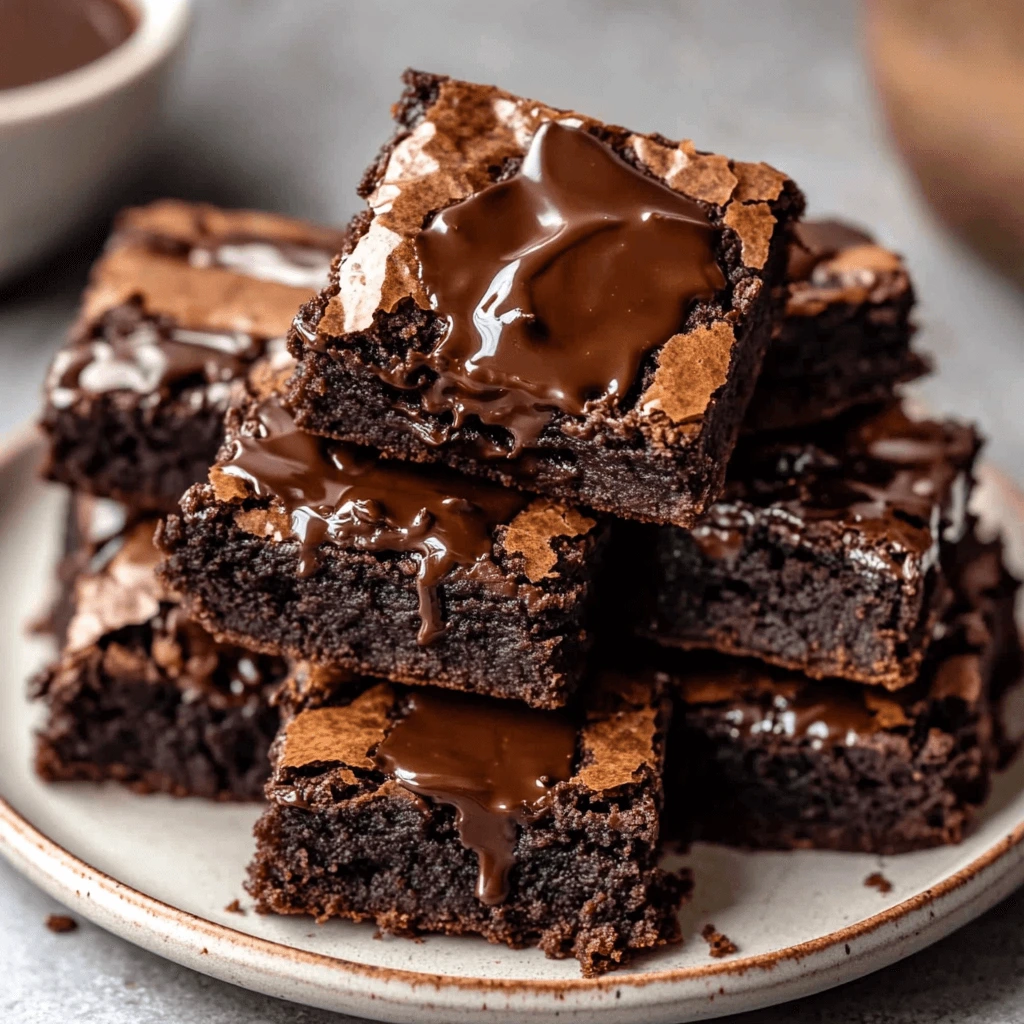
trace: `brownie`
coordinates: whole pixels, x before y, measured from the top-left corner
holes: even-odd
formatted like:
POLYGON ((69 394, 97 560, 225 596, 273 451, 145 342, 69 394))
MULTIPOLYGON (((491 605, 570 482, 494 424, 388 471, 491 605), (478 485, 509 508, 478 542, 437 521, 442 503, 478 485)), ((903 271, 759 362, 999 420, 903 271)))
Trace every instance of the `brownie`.
POLYGON ((464 473, 620 516, 688 526, 717 494, 771 333, 776 288, 784 279, 788 245, 786 226, 802 212, 803 197, 791 180, 765 163, 743 163, 656 135, 643 135, 483 86, 407 71, 405 92, 393 110, 398 131, 361 183, 369 209, 352 223, 353 246, 320 296, 305 306, 289 339, 299 364, 288 400, 302 428, 412 461, 440 461, 464 473))
POLYGON ((140 791, 236 800, 259 800, 269 772, 268 749, 279 725, 279 713, 270 700, 286 673, 283 661, 217 643, 185 615, 181 607, 157 582, 155 570, 160 555, 153 543, 155 520, 143 518, 92 552, 75 579, 74 612, 67 629, 67 643, 58 661, 35 679, 34 695, 46 703, 47 718, 37 737, 36 769, 46 781, 114 779, 140 791))
POLYGON ((272 749, 273 773, 266 790, 269 806, 256 826, 257 850, 247 886, 260 911, 375 922, 381 931, 410 936, 425 932, 475 934, 516 948, 536 944, 550 957, 575 956, 587 977, 606 971, 639 952, 680 938, 676 910, 691 888, 688 873, 668 874, 657 867, 664 742, 671 707, 657 679, 607 675, 570 709, 543 712, 517 704, 434 689, 365 683, 354 700, 349 680, 334 694, 325 690, 288 719, 272 749))
POLYGON ((344 247, 344 233, 268 213, 223 210, 169 199, 121 213, 104 253, 94 267, 78 319, 64 348, 56 355, 46 382, 42 424, 51 444, 46 475, 80 491, 118 499, 134 506, 170 511, 189 484, 201 479, 220 446, 223 418, 233 383, 272 344, 281 346, 298 307, 326 282, 332 257, 344 247))
POLYGON ((998 757, 998 713, 1003 689, 1019 679, 1019 645, 1012 611, 1017 584, 1002 567, 999 544, 981 544, 971 538, 961 544, 958 595, 915 683, 893 694, 842 680, 814 680, 752 661, 713 655, 690 657, 673 676, 678 700, 670 744, 666 827, 690 837, 760 848, 814 848, 891 854, 959 841, 988 793, 990 776, 998 757))
POLYGON ((586 626, 607 529, 599 521, 561 503, 459 476, 443 469, 383 461, 370 451, 301 432, 275 394, 254 394, 228 414, 228 437, 207 483, 193 486, 182 499, 180 515, 169 516, 161 541, 168 556, 161 571, 195 618, 221 639, 268 653, 337 666, 402 683, 427 683, 549 707, 563 705, 583 674, 590 636, 586 626))
POLYGON ((897 386, 927 373, 928 362, 910 348, 913 328, 909 319, 915 300, 910 278, 901 257, 880 245, 866 232, 840 221, 805 221, 792 226, 787 279, 782 291, 786 309, 775 328, 743 426, 748 430, 782 429, 818 423, 860 405, 885 402, 892 399, 897 386))
POLYGON ((629 556, 632 581, 621 589, 640 606, 638 633, 659 643, 754 657, 819 678, 836 676, 895 689, 914 681, 948 593, 942 570, 942 553, 964 533, 966 507, 979 440, 973 428, 949 421, 911 420, 897 404, 808 431, 751 439, 738 447, 724 495, 690 532, 669 526, 626 532, 621 539, 629 556))

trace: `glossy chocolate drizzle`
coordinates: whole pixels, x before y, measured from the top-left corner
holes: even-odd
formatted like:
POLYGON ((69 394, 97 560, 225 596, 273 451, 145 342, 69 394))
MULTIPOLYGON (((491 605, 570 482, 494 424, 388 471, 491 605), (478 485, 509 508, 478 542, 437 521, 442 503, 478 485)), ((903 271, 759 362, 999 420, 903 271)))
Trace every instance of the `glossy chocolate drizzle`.
POLYGON ((494 527, 510 521, 525 505, 528 498, 515 492, 437 472, 429 473, 391 463, 378 462, 370 453, 336 442, 328 442, 298 430, 290 414, 274 399, 267 399, 256 408, 257 435, 237 437, 232 458, 218 465, 219 472, 244 480, 257 497, 277 497, 290 517, 292 535, 300 542, 299 575, 309 575, 317 569, 319 547, 327 538, 362 551, 411 553, 419 557, 417 581, 420 620, 419 643, 428 644, 444 631, 435 586, 456 565, 471 566, 492 555, 494 527))
POLYGON ((224 268, 255 279, 269 281, 296 288, 307 288, 312 292, 318 291, 328 284, 333 252, 285 242, 272 242, 261 239, 222 240, 219 244, 194 246, 188 253, 189 264, 201 269, 213 266, 224 268))
MULTIPOLYGON (((724 498, 713 506, 692 534, 708 557, 727 558, 740 552, 757 508, 769 511, 778 530, 790 525, 796 533, 807 523, 829 521, 856 530, 866 539, 892 548, 889 556, 878 546, 871 557, 888 558, 908 551, 922 558, 924 570, 937 558, 939 538, 955 541, 962 535, 965 524, 966 473, 976 445, 973 432, 956 424, 910 420, 897 404, 858 420, 843 429, 822 432, 815 443, 782 440, 772 443, 749 442, 736 452, 724 498)), ((902 565, 887 563, 887 568, 903 571, 902 565)))
POLYGON ((510 872, 514 865, 517 827, 535 820, 550 808, 553 786, 572 777, 577 728, 561 713, 532 710, 512 703, 426 690, 408 694, 405 714, 393 726, 375 754, 378 766, 415 794, 455 807, 457 831, 464 846, 476 852, 480 863, 475 895, 486 905, 498 905, 508 896, 510 872))
POLYGON ((50 402, 58 408, 72 404, 80 394, 96 395, 116 391, 129 391, 142 395, 161 394, 183 383, 226 384, 238 378, 263 349, 263 345, 248 334, 185 330, 141 317, 129 331, 109 330, 103 337, 59 352, 51 376, 50 402))
POLYGON ((683 328, 688 308, 694 300, 710 298, 727 283, 713 253, 717 235, 701 206, 627 164, 587 131, 551 121, 536 132, 518 174, 440 212, 415 240, 422 283, 431 307, 446 323, 443 337, 429 353, 415 353, 387 379, 399 387, 420 388, 423 367, 433 372, 422 394, 423 407, 432 414, 450 413, 456 430, 471 416, 512 436, 512 450, 494 448, 490 455, 514 455, 533 444, 556 411, 579 416, 592 401, 621 398, 632 386, 644 356, 683 328))

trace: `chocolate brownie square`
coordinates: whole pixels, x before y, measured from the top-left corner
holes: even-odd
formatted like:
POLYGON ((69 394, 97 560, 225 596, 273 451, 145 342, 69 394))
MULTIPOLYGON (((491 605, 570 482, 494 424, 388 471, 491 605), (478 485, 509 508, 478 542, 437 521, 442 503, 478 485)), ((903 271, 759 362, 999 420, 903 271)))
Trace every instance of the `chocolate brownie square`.
POLYGON ((875 242, 869 233, 839 221, 804 221, 793 226, 787 277, 784 289, 785 315, 777 322, 744 424, 746 430, 785 429, 827 420, 856 406, 891 400, 898 385, 927 373, 928 363, 910 348, 913 331, 910 319, 915 297, 908 272, 900 256, 875 242))
POLYGON ((238 800, 258 800, 269 773, 268 751, 280 718, 270 699, 286 674, 284 662, 216 642, 185 615, 181 607, 157 582, 155 571, 160 555, 153 543, 156 520, 142 519, 91 552, 74 582, 74 608, 61 658, 34 681, 34 695, 45 702, 48 717, 37 738, 36 770, 47 781, 116 779, 138 791, 238 800))
POLYGON ((233 211, 166 200, 121 213, 104 253, 94 267, 79 316, 65 347, 55 357, 46 384, 42 424, 51 444, 47 475, 80 491, 118 499, 135 506, 169 511, 192 482, 202 479, 219 446, 232 384, 272 345, 281 346, 298 307, 326 282, 332 257, 344 247, 344 233, 268 213, 233 211))
POLYGON ((492 696, 517 698, 540 708, 564 705, 583 673, 590 639, 586 624, 607 529, 595 519, 557 502, 459 476, 443 469, 383 461, 370 451, 303 433, 273 393, 253 396, 229 412, 227 440, 206 484, 196 485, 183 497, 180 515, 169 516, 161 541, 168 556, 161 571, 193 616, 218 638, 264 652, 333 665, 396 682, 433 684, 492 696))
POLYGON ((637 953, 680 938, 676 910, 691 888, 688 874, 669 875, 657 866, 664 743, 670 707, 656 678, 608 677, 587 690, 585 702, 569 710, 547 711, 440 690, 367 684, 353 701, 350 681, 311 700, 285 723, 273 749, 273 774, 266 791, 270 805, 256 826, 257 850, 247 886, 260 911, 374 921, 382 931, 407 936, 420 933, 475 934, 516 948, 536 944, 550 957, 576 957, 586 977, 606 971, 637 953))
POLYGON ((379 449, 390 457, 444 463, 464 473, 620 516, 688 526, 717 494, 770 336, 774 288, 784 280, 789 225, 802 211, 803 197, 792 181, 766 164, 736 161, 655 135, 640 134, 479 85, 407 71, 405 92, 393 110, 398 131, 361 183, 369 209, 352 223, 352 246, 322 294, 305 307, 289 340, 299 364, 288 400, 302 429, 379 449))
POLYGON ((724 495, 690 532, 672 527, 647 528, 641 536, 622 537, 632 560, 633 581, 622 592, 642 595, 638 633, 662 644, 754 657, 819 678, 835 676, 896 689, 914 680, 949 592, 942 573, 942 553, 962 536, 978 438, 973 428, 949 421, 912 421, 897 404, 807 432, 750 439, 738 447, 724 495))
POLYGON ((999 544, 980 544, 971 537, 961 544, 957 602, 943 619, 941 637, 932 646, 918 680, 893 694, 841 680, 814 680, 751 661, 706 654, 680 664, 675 679, 678 701, 670 745, 667 826, 688 836, 758 848, 814 848, 891 854, 959 841, 988 793, 990 776, 997 762, 1000 700, 1007 686, 1020 680, 1020 650, 1012 608, 1017 584, 1002 567, 999 544))

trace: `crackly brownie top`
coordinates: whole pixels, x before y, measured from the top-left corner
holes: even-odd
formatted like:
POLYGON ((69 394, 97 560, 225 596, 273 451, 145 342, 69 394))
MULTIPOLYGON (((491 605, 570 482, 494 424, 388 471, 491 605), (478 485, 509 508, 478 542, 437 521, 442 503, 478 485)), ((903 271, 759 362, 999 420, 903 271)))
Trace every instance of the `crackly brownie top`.
POLYGON ((275 393, 252 402, 209 475, 215 495, 221 501, 243 501, 252 497, 269 503, 266 509, 249 509, 235 518, 249 532, 290 538, 299 541, 299 576, 315 573, 324 542, 359 551, 405 554, 416 557, 421 620, 420 643, 428 643, 443 632, 435 586, 457 566, 499 580, 494 558, 495 544, 521 560, 517 569, 534 583, 552 574, 558 560, 555 539, 587 535, 597 524, 573 508, 439 470, 380 460, 370 451, 313 436, 300 430, 275 393))
POLYGON ((399 788, 417 797, 456 808, 456 826, 463 845, 477 853, 480 862, 476 896, 489 906, 507 898, 509 873, 515 862, 515 825, 526 825, 548 812, 561 784, 572 784, 600 797, 611 797, 660 773, 661 684, 652 676, 636 678, 608 676, 597 683, 587 705, 570 711, 538 711, 515 703, 438 690, 375 685, 344 706, 318 707, 302 711, 288 723, 277 753, 273 799, 295 805, 294 770, 341 766, 353 781, 355 772, 384 774, 384 787, 399 788))
POLYGON ((104 670, 111 676, 125 676, 137 681, 173 681, 183 692, 202 693, 206 701, 218 707, 245 702, 252 693, 284 676, 284 665, 279 660, 256 655, 235 646, 218 643, 187 616, 155 576, 160 553, 153 541, 157 518, 131 521, 122 532, 111 534, 97 549, 86 572, 76 580, 74 614, 67 631, 66 654, 73 658, 94 650, 101 652, 104 670), (144 652, 120 634, 128 627, 145 627, 146 648, 144 652))
POLYGON ((872 236, 859 228, 836 220, 803 221, 793 226, 787 273, 787 294, 786 315, 791 316, 815 316, 830 306, 841 303, 853 305, 885 303, 905 294, 910 288, 910 280, 902 260, 898 255, 876 243, 872 236))
POLYGON ((794 208, 800 203, 793 183, 768 165, 737 162, 653 135, 641 135, 490 87, 407 72, 407 93, 395 109, 400 131, 368 178, 369 217, 364 232, 339 267, 337 285, 318 323, 297 326, 311 346, 371 329, 380 313, 392 313, 403 299, 436 314, 430 345, 396 355, 388 366, 374 368, 395 386, 418 389, 427 411, 452 413, 455 430, 469 415, 512 436, 511 455, 534 443, 556 412, 576 417, 594 408, 614 409, 633 389, 644 356, 660 348, 659 373, 641 401, 679 424, 698 419, 728 374, 736 319, 757 296, 776 225, 776 202, 785 190, 794 208))
POLYGON ((692 535, 709 557, 730 558, 741 550, 748 529, 758 520, 798 543, 804 535, 834 536, 865 570, 893 571, 907 579, 935 565, 941 540, 957 541, 964 533, 971 468, 981 441, 972 427, 949 421, 911 420, 897 403, 882 410, 847 418, 840 423, 767 441, 754 439, 740 446, 733 458, 724 497, 709 509, 692 535))
POLYGON ((248 211, 228 211, 209 206, 166 200, 122 212, 104 254, 94 267, 70 345, 57 354, 47 385, 51 404, 61 409, 89 396, 119 391, 157 398, 190 386, 204 386, 207 400, 224 399, 227 387, 264 349, 268 339, 283 339, 299 306, 327 282, 331 259, 344 245, 344 233, 277 215, 248 211))

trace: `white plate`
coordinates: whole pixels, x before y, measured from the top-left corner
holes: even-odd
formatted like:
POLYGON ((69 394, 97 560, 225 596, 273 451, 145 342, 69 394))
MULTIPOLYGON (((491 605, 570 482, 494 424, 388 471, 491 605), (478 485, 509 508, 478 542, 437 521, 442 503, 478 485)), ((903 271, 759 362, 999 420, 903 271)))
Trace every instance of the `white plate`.
MULTIPOLYGON (((855 978, 918 951, 978 915, 1024 882, 1024 764, 1000 777, 976 831, 960 846, 887 858, 810 852, 751 854, 700 844, 685 859, 696 871, 696 897, 683 913, 684 944, 645 958, 628 972, 615 972, 593 982, 579 978, 575 961, 548 961, 537 950, 512 951, 469 938, 375 939, 373 927, 335 921, 321 928, 304 919, 232 914, 224 909, 234 898, 251 907, 240 888, 258 808, 134 795, 116 786, 42 785, 30 771, 30 732, 36 713, 24 699, 24 681, 48 654, 47 643, 25 635, 20 625, 44 604, 60 531, 63 496, 33 479, 39 449, 26 437, 10 445, 0 467, 0 653, 6 676, 0 704, 0 852, 31 879, 75 911, 134 943, 204 973, 275 996, 381 1020, 418 1022, 501 1021, 673 1022, 717 1016, 796 998, 855 978), (698 932, 710 920, 740 946, 739 955, 714 961, 698 932), (894 886, 887 896, 863 885, 865 877, 880 869, 894 886)), ((992 474, 986 474, 980 506, 1007 531, 1018 567, 1024 550, 1024 504, 1014 490, 992 474)))

